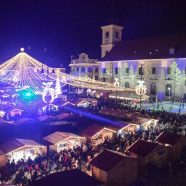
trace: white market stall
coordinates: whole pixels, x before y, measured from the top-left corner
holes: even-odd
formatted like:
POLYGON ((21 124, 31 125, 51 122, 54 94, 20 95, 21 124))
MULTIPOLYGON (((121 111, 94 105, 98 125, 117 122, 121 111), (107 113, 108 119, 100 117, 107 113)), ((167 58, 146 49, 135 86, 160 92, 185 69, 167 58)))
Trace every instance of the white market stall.
POLYGON ((43 138, 43 139, 51 144, 50 147, 50 149, 54 150, 58 152, 62 151, 60 150, 68 149, 72 149, 73 147, 80 146, 85 140, 85 138, 71 133, 65 132, 57 132, 59 131, 55 132, 43 138))
POLYGON ((35 141, 26 139, 15 139, 8 142, 4 143, 0 146, 0 150, 3 154, 4 157, 7 161, 9 158, 10 162, 13 160, 16 162, 21 159, 22 159, 25 161, 27 161, 29 157, 33 160, 40 154, 40 155, 44 155, 46 152, 46 147, 40 144, 35 141))

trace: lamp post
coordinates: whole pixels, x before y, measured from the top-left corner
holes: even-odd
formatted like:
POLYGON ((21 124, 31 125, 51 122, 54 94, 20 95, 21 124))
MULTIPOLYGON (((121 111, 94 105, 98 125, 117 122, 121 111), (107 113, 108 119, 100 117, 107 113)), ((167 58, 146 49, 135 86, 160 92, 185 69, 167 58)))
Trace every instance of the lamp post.
POLYGON ((135 88, 136 94, 140 96, 140 111, 141 113, 142 103, 142 96, 146 94, 146 90, 147 90, 146 86, 144 84, 145 80, 144 82, 142 77, 143 75, 143 64, 141 64, 140 71, 139 70, 140 74, 140 80, 136 81, 138 82, 138 84, 135 88))
POLYGON ((169 99, 170 101, 171 93, 170 95, 171 91, 170 93, 171 88, 169 87, 168 86, 168 91, 169 95, 168 93, 169 99))
POLYGON ((117 98, 117 88, 119 88, 119 79, 117 78, 115 78, 114 86, 116 89, 116 100, 117 98))

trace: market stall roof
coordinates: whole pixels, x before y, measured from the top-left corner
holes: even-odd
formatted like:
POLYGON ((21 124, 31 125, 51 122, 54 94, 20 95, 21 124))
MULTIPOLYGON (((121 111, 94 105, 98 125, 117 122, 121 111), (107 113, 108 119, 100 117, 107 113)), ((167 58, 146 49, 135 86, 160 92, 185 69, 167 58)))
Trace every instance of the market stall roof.
POLYGON ((55 144, 61 141, 67 140, 68 139, 72 137, 73 138, 83 138, 83 137, 76 135, 72 133, 65 132, 61 132, 57 131, 58 132, 55 132, 43 138, 45 140, 51 143, 51 144, 55 144))
POLYGON ((129 152, 131 152, 137 155, 143 156, 147 156, 149 154, 157 147, 158 147, 158 144, 156 143, 150 142, 143 140, 139 139, 141 140, 138 140, 131 145, 127 150, 129 152))
POLYGON ((157 142, 164 144, 174 145, 176 143, 180 140, 181 136, 178 135, 178 134, 167 132, 162 132, 156 139, 157 142))
POLYGON ((116 166, 119 162, 123 161, 127 160, 126 161, 130 158, 133 158, 116 152, 114 151, 108 150, 104 150, 104 151, 91 160, 90 163, 91 165, 96 167, 107 172, 109 171, 116 166))
POLYGON ((100 186, 103 184, 87 174, 83 172, 78 169, 74 169, 74 170, 65 171, 58 173, 51 174, 41 179, 35 181, 32 185, 33 186, 45 186, 49 185, 56 186, 62 185, 67 186, 100 186))
POLYGON ((33 140, 25 139, 16 139, 18 138, 14 139, 8 142, 4 143, 0 145, 0 150, 5 154, 7 154, 13 151, 15 151, 21 148, 26 147, 40 147, 44 146, 38 143, 33 140))

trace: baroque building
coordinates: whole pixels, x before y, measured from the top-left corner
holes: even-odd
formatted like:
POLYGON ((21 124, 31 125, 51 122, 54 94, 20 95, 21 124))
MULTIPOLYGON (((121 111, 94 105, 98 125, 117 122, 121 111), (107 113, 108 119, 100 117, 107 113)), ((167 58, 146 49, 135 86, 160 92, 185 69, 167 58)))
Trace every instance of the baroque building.
POLYGON ((99 78, 99 64, 98 64, 96 59, 90 59, 88 55, 84 53, 81 53, 78 58, 74 59, 71 59, 70 68, 70 74, 74 75, 75 76, 79 76, 93 79, 98 80, 99 78))
MULTIPOLYGON (((122 37, 123 27, 114 24, 101 27, 102 31, 101 58, 102 58, 94 62, 96 68, 99 67, 99 80, 105 82, 109 82, 114 83, 116 77, 119 79, 120 86, 125 87, 135 88, 138 82, 137 81, 142 77, 147 87, 147 94, 153 98, 161 99, 174 97, 177 98, 186 99, 186 34, 165 36, 144 38, 140 39, 132 40, 128 40, 122 37)), ((94 70, 91 77, 95 78, 94 70)))

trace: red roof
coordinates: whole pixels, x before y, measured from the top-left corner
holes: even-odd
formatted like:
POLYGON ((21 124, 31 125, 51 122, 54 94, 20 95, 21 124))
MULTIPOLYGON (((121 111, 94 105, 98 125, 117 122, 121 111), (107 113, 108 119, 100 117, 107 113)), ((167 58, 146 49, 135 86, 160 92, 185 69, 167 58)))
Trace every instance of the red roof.
POLYGON ((157 137, 156 141, 160 143, 165 144, 174 145, 180 138, 180 136, 176 134, 173 133, 163 132, 157 137))
POLYGON ((124 158, 130 158, 130 157, 118 154, 118 153, 108 150, 104 150, 104 151, 94 158, 92 159, 90 163, 91 165, 96 167, 107 172, 109 171, 116 166, 119 162, 124 160, 124 158))
POLYGON ((84 129, 82 129, 82 132, 81 130, 80 135, 84 136, 88 136, 92 137, 93 136, 97 133, 101 131, 103 128, 104 130, 104 126, 93 124, 90 125, 84 129))
POLYGON ((146 156, 152 152, 158 145, 157 143, 150 142, 143 140, 137 140, 136 142, 131 145, 128 149, 128 151, 141 156, 146 156))
POLYGON ((83 172, 78 169, 74 169, 76 170, 71 170, 67 171, 59 172, 51 174, 41 179, 39 179, 32 183, 33 186, 62 186, 60 185, 69 186, 97 186, 102 185, 102 183, 94 179, 94 178, 83 172))

